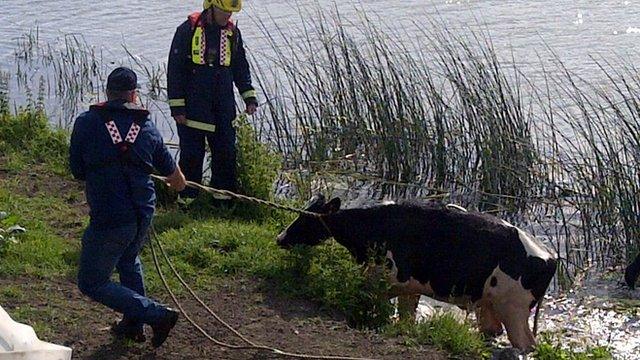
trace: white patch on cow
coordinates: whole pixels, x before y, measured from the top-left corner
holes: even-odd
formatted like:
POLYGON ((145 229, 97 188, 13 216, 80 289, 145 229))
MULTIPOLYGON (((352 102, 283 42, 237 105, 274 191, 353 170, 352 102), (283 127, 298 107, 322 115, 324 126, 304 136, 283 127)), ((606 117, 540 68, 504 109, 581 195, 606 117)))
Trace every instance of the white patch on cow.
POLYGON ((396 202, 392 200, 383 200, 381 204, 381 205, 385 206, 388 205, 392 205, 396 204, 396 202))
POLYGON ((531 291, 524 288, 520 279, 514 279, 502 271, 498 265, 485 282, 482 301, 489 302, 495 311, 495 315, 505 326, 509 340, 513 346, 525 350, 531 349, 535 344, 535 340, 531 332, 528 321, 530 315, 529 306, 535 299, 531 291), (495 286, 491 286, 491 280, 495 277, 495 286))
POLYGON ((507 301, 522 304, 527 307, 534 299, 531 290, 525 289, 521 282, 521 279, 514 279, 501 270, 499 266, 497 266, 489 277, 486 279, 483 290, 483 297, 485 297, 493 303, 501 303, 507 301), (496 286, 491 286, 491 281, 494 276, 496 280, 496 286))
POLYGON ((518 231, 519 238, 526 251, 528 256, 537 257, 545 261, 556 258, 554 254, 547 250, 545 246, 536 240, 534 237, 523 230, 513 225, 506 221, 501 219, 502 223, 506 226, 514 228, 518 231))
POLYGON ((462 212, 467 212, 469 211, 465 208, 456 204, 447 204, 446 207, 448 209, 453 209, 458 210, 462 212))

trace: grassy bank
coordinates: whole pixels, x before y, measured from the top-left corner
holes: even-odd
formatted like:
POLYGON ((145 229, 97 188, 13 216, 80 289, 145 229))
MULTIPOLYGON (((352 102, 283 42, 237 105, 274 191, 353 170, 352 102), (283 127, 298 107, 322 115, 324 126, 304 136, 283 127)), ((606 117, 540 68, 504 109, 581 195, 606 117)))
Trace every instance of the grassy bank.
MULTIPOLYGON (((275 237, 295 215, 276 211, 259 210, 244 205, 229 209, 212 208, 203 197, 183 209, 167 200, 167 205, 160 208, 155 223, 155 231, 177 269, 200 294, 217 290, 225 278, 244 277, 258 284, 258 288, 292 298, 310 299, 324 308, 342 314, 350 326, 380 330, 389 337, 401 337, 407 346, 434 346, 460 358, 483 358, 490 354, 490 347, 470 323, 459 323, 446 314, 420 324, 388 324, 393 308, 382 295, 388 285, 378 277, 365 277, 365 268, 354 263, 345 249, 333 242, 310 249, 298 248, 291 252, 280 249, 275 245, 275 237)), ((7 213, 0 222, 0 228, 7 229, 16 224, 25 228, 27 232, 14 234, 11 241, 0 241, 0 279, 38 279, 36 288, 59 281, 74 282, 81 234, 87 223, 87 211, 81 184, 72 180, 66 169, 67 134, 49 129, 45 115, 35 109, 28 109, 15 116, 6 112, 0 115, 0 143, 3 147, 0 162, 0 211, 7 213)), ((23 306, 13 313, 17 320, 33 324, 41 335, 51 334, 53 324, 76 324, 83 319, 72 312, 62 315, 56 309, 56 299, 45 307, 30 307, 29 292, 19 282, 3 287, 0 293, 0 302, 23 302, 23 306)), ((241 152, 250 149, 257 158, 245 157, 244 178, 265 179, 245 187, 250 194, 259 194, 271 188, 275 175, 272 166, 275 155, 255 141, 255 134, 245 129, 239 142, 241 152)), ((143 254, 149 291, 153 294, 164 293, 147 247, 143 254)), ((579 356, 545 341, 539 348, 540 359, 553 352, 579 356)), ((187 294, 172 277, 169 284, 181 295, 187 294)), ((606 359, 590 349, 585 359, 606 359)), ((167 275, 169 270, 165 263, 162 268, 167 275)))
MULTIPOLYGON (((290 252, 279 249, 275 243, 275 235, 293 219, 294 215, 257 208, 253 205, 240 204, 231 210, 212 207, 204 196, 183 210, 175 203, 159 209, 154 226, 158 239, 164 244, 175 265, 188 279, 195 280, 198 288, 205 289, 215 285, 216 278, 230 274, 254 276, 264 280, 265 286, 274 286, 291 295, 307 297, 345 312, 354 326, 376 326, 382 324, 380 317, 388 313, 380 311, 368 289, 374 289, 367 284, 362 268, 354 263, 344 249, 332 243, 315 249, 290 252)), ((79 248, 79 238, 87 221, 87 211, 80 185, 71 179, 67 169, 67 136, 64 132, 50 130, 44 114, 36 110, 26 110, 15 116, 7 113, 0 118, 0 141, 3 150, 0 204, 8 216, 2 220, 2 227, 20 225, 28 230, 16 236, 15 241, 2 242, 0 275, 32 275, 44 278, 62 276, 74 278, 79 248), (48 192, 47 181, 70 183, 70 193, 48 192)), ((253 156, 240 167, 240 179, 254 179, 240 184, 246 194, 268 197, 277 172, 277 163, 274 169, 274 154, 255 141, 254 134, 246 128, 240 132, 239 151, 244 154, 250 150, 253 156)), ((162 287, 155 272, 147 272, 151 291, 159 291, 162 287)), ((152 264, 149 252, 143 254, 148 265, 152 264)))

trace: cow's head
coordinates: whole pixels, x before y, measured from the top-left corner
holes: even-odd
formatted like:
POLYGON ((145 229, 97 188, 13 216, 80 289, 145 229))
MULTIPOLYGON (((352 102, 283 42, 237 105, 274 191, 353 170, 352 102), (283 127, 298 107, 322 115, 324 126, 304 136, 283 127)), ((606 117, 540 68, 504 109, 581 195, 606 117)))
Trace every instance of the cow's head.
MULTIPOLYGON (((328 239, 331 235, 319 219, 308 215, 302 214, 282 232, 278 235, 277 240, 279 246, 286 248, 301 244, 312 246, 319 244, 323 240, 328 239)), ((317 194, 310 199, 305 209, 306 211, 321 214, 329 214, 338 211, 341 203, 339 198, 334 198, 328 202, 325 202, 325 198, 322 194, 317 194)))

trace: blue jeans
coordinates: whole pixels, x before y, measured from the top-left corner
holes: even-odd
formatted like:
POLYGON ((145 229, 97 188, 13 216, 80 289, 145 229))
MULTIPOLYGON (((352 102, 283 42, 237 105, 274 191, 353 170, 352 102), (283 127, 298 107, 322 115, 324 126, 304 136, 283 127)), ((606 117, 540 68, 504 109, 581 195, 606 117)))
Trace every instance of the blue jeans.
POLYGON ((139 254, 148 237, 148 229, 152 219, 142 219, 135 223, 125 224, 116 228, 96 229, 90 224, 82 237, 82 247, 78 277, 78 286, 82 293, 96 301, 120 313, 137 327, 142 327, 144 323, 151 324, 156 322, 166 315, 166 307, 145 296, 142 266, 139 254), (120 283, 114 283, 110 279, 114 269, 118 270, 120 283))

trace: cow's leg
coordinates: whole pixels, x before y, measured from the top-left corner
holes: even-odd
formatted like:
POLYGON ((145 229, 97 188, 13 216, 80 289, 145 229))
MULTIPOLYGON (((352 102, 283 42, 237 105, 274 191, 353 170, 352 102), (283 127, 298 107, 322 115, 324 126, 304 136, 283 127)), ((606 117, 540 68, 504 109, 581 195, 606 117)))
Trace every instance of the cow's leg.
POLYGON ((491 304, 494 310, 498 320, 504 324, 508 337, 512 345, 522 350, 529 351, 535 346, 535 340, 529 326, 528 320, 530 313, 529 306, 534 299, 530 291, 523 288, 522 284, 519 280, 515 280, 507 275, 498 268, 496 268, 493 273, 486 281, 483 299, 491 304))
POLYGON ((632 290, 635 289, 635 284, 640 273, 640 254, 638 254, 638 255, 634 261, 626 268, 625 273, 625 281, 627 284, 632 290))
POLYGON ((495 337, 501 335, 503 332, 503 324, 499 319, 491 302, 485 299, 481 299, 476 306, 475 310, 480 330, 488 337, 495 337))
POLYGON ((410 295, 402 295, 398 296, 398 312, 401 320, 409 320, 414 323, 416 315, 416 311, 420 298, 420 294, 412 294, 410 295))
POLYGON ((507 301, 499 304, 494 304, 498 318, 504 323, 508 337, 512 345, 515 347, 525 351, 532 351, 536 343, 528 322, 529 312, 528 306, 511 302, 507 301))

